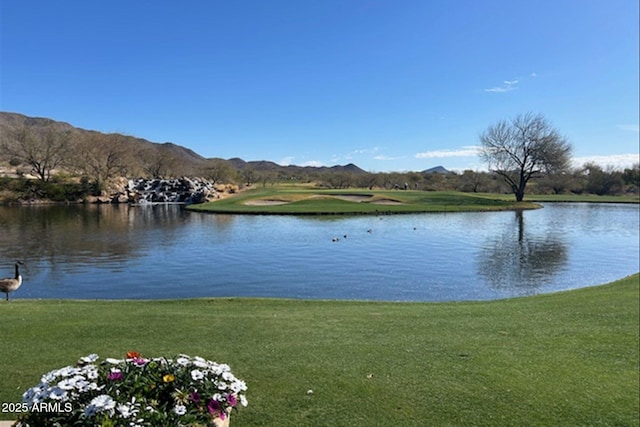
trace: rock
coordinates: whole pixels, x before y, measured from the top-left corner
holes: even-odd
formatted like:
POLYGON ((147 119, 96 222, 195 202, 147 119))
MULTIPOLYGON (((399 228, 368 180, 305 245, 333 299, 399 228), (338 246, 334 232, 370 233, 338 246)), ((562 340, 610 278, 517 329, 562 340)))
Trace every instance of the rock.
MULTIPOLYGON (((111 203, 134 203, 138 204, 153 203, 175 203, 186 204, 201 203, 219 198, 219 194, 214 188, 212 184, 206 180, 201 178, 194 178, 182 177, 177 179, 163 179, 159 178, 151 179, 127 179, 123 178, 110 182, 109 189, 109 195, 111 203)), ((100 198, 88 200, 90 202, 105 202, 100 198)))

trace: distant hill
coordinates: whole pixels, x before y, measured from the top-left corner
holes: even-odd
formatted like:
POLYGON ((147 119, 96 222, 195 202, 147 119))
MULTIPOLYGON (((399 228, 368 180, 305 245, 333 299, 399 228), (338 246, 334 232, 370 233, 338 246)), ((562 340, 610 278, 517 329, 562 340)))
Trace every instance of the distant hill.
POLYGON ((430 168, 423 171, 421 172, 427 174, 433 173, 448 174, 453 173, 442 166, 437 166, 430 168))
MULTIPOLYGON (((142 138, 125 135, 120 136, 131 145, 133 151, 137 153, 145 153, 145 149, 155 148, 162 155, 171 157, 184 175, 196 174, 208 165, 211 160, 225 160, 223 159, 208 159, 188 148, 171 142, 155 143, 142 138)), ((49 129, 59 132, 71 133, 76 138, 81 138, 96 134, 107 135, 102 133, 75 127, 68 123, 57 121, 47 118, 30 117, 22 114, 7 112, 0 112, 0 134, 4 138, 9 138, 17 131, 25 127, 37 130, 49 129)), ((368 173, 354 164, 340 165, 328 167, 299 166, 293 165, 282 166, 270 161, 248 161, 238 158, 232 158, 224 161, 241 171, 249 168, 257 172, 271 172, 288 175, 329 172, 346 172, 360 174, 368 173)), ((0 153, 0 162, 8 163, 10 159, 3 157, 3 153, 0 153)))
MULTIPOLYGON (((133 152, 138 153, 136 157, 140 158, 148 155, 149 151, 171 158, 176 170, 183 175, 194 175, 211 165, 211 161, 221 161, 240 171, 268 172, 283 177, 311 176, 329 173, 348 173, 358 175, 365 175, 370 173, 351 163, 345 165, 323 166, 316 166, 280 165, 274 162, 265 160, 247 161, 240 158, 221 159, 217 158, 206 158, 190 149, 172 142, 155 143, 142 138, 120 134, 121 139, 130 144, 133 152)), ((57 121, 47 118, 30 117, 22 114, 7 112, 0 112, 0 137, 9 138, 17 131, 25 127, 37 130, 49 129, 58 132, 70 133, 76 138, 107 134, 75 127, 68 123, 57 121)), ((442 166, 436 166, 420 172, 424 174, 448 174, 453 173, 442 166)), ((0 152, 0 163, 8 163, 9 159, 0 152)))
POLYGON ((345 172, 359 174, 366 174, 367 172, 356 165, 352 163, 345 165, 337 165, 329 167, 325 166, 303 166, 289 165, 283 166, 271 161, 248 161, 238 158, 233 158, 226 160, 239 170, 244 170, 250 168, 257 172, 264 171, 287 172, 292 173, 315 172, 345 172))

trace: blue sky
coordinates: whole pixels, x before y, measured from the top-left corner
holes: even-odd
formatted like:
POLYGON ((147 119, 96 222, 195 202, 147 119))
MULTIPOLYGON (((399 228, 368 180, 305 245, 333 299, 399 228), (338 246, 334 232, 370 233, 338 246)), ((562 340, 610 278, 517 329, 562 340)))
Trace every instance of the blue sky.
POLYGON ((64 121, 85 129, 125 133, 157 142, 172 142, 188 147, 206 157, 240 157, 246 160, 271 160, 282 164, 323 165, 354 163, 369 171, 423 170, 438 165, 455 170, 484 168, 475 153, 481 132, 496 121, 527 112, 542 113, 572 142, 577 163, 592 159, 604 165, 628 166, 639 161, 639 45, 638 0, 466 0, 220 0, 164 1, 0 0, 0 110, 64 121))

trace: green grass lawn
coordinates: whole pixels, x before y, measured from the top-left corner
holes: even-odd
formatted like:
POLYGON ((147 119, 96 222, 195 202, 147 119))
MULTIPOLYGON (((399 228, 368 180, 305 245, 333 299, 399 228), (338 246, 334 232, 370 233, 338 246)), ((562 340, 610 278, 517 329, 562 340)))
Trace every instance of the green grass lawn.
MULTIPOLYGON (((585 194, 584 195, 566 194, 539 194, 527 194, 524 199, 525 201, 532 202, 558 202, 581 203, 625 203, 636 204, 640 203, 640 198, 637 196, 626 195, 620 196, 610 196, 606 195, 602 196, 585 194)), ((504 200, 513 200, 514 195, 483 193, 490 198, 496 198, 504 200)))
MULTIPOLYGON (((102 357, 121 357, 130 349, 152 357, 184 353, 230 364, 235 374, 248 382, 249 406, 232 419, 232 426, 425 426, 635 426, 639 425, 639 276, 635 275, 612 284, 559 293, 497 301, 452 303, 401 303, 259 299, 204 299, 144 301, 102 301, 18 300, 0 304, 0 361, 0 402, 19 402, 25 389, 38 383, 42 373, 74 363, 81 356, 95 352, 102 357)), ((13 417, 7 413, 0 415, 5 420, 13 417)))
POLYGON ((456 192, 435 192, 388 190, 365 190, 361 189, 331 190, 319 189, 301 186, 276 186, 246 190, 232 197, 209 203, 188 206, 192 210, 219 213, 266 214, 294 214, 298 215, 311 214, 374 214, 467 211, 483 211, 537 208, 536 204, 524 202, 518 203, 497 195, 477 194, 456 192))

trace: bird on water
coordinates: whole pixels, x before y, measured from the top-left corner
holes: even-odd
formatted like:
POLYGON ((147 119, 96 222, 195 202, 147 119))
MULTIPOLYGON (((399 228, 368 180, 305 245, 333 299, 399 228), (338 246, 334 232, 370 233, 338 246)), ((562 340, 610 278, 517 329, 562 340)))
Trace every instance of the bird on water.
POLYGON ((16 260, 15 267, 15 278, 8 278, 0 279, 0 291, 6 293, 6 300, 9 301, 9 293, 15 291, 21 286, 22 282, 22 277, 19 271, 19 266, 24 264, 21 262, 16 260))

